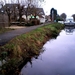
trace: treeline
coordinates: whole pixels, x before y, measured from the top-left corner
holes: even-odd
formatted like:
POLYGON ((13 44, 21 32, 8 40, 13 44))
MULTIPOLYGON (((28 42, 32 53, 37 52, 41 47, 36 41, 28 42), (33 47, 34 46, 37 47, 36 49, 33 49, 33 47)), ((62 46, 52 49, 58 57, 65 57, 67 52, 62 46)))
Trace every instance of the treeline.
POLYGON ((61 21, 65 21, 65 20, 67 16, 65 13, 61 13, 63 14, 59 15, 56 9, 55 8, 51 8, 50 13, 50 17, 51 21, 55 22, 54 21, 56 22, 61 21))
MULTIPOLYGON (((58 22, 59 21, 65 21, 67 16, 67 14, 66 13, 62 13, 60 16, 55 8, 51 8, 50 13, 50 17, 51 21, 53 21, 54 23, 54 21, 58 22)), ((75 22, 75 14, 72 14, 71 18, 72 16, 75 22)))

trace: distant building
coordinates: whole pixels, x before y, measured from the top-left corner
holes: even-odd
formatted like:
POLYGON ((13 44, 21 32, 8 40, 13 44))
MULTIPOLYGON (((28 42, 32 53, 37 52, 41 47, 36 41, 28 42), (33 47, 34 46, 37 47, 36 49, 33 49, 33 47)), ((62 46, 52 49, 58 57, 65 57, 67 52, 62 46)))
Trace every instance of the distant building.
POLYGON ((51 15, 46 15, 45 18, 46 20, 44 21, 49 22, 51 21, 50 16, 51 15))
MULTIPOLYGON (((11 15, 10 16, 11 21, 10 19, 11 22, 16 22, 19 18, 19 9, 18 9, 20 5, 21 4, 6 4, 1 8, 0 9, 0 15, 2 18, 2 21, 0 18, 0 22, 4 22, 5 24, 7 23, 8 24, 8 16, 6 11, 9 10, 8 13, 9 11, 11 15), (3 16, 4 17, 2 17, 2 16, 3 16), (5 23, 5 22, 6 22, 6 23, 5 23)), ((36 14, 36 18, 40 20, 41 23, 44 23, 45 21, 45 14, 43 8, 36 8, 32 9, 34 8, 31 8, 27 9, 29 8, 24 8, 22 11, 22 18, 26 19, 24 20, 28 19, 28 20, 32 17, 33 18, 36 14)), ((0 23, 0 25, 1 25, 1 24, 0 23)), ((5 25, 5 26, 6 26, 6 25, 5 25)))

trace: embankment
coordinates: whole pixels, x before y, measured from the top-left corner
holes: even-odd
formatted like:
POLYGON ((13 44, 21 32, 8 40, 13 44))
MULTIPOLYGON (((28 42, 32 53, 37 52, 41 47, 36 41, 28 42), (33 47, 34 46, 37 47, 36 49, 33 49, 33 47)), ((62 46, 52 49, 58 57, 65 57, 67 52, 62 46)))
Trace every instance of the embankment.
POLYGON ((18 36, 10 41, 10 42, 5 45, 0 47, 0 59, 3 60, 3 59, 7 61, 6 62, 2 67, 3 70, 1 71, 3 75, 4 72, 6 74, 4 75, 9 74, 6 72, 8 72, 12 69, 14 69, 18 67, 19 64, 20 66, 19 62, 20 63, 27 58, 41 54, 39 53, 43 51, 44 50, 41 50, 43 45, 47 42, 46 41, 52 38, 56 38, 59 34, 59 33, 64 27, 64 25, 58 23, 54 23, 52 24, 46 25, 36 29, 30 32, 23 34, 19 36, 18 36), (10 70, 9 68, 10 66, 10 70))

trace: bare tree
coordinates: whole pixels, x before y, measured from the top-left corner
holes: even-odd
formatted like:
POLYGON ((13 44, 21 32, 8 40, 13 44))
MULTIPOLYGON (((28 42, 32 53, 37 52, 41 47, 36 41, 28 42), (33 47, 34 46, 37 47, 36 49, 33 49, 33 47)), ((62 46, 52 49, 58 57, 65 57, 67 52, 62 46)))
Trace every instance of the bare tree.
MULTIPOLYGON (((22 12, 24 10, 24 8, 26 8, 26 10, 25 10, 26 19, 28 15, 28 12, 31 12, 32 10, 31 8, 33 8, 34 11, 36 11, 36 8, 39 7, 40 5, 39 5, 39 2, 41 2, 41 0, 21 0, 21 1, 20 0, 17 0, 17 3, 20 4, 18 7, 19 8, 19 17, 21 22, 22 12)), ((36 13, 36 12, 35 13, 36 13)), ((35 14, 36 15, 36 14, 35 14)))
POLYGON ((0 9, 1 7, 0 14, 0 18, 1 16, 0 21, 0 27, 4 27, 3 28, 5 27, 4 20, 4 10, 2 9, 3 7, 4 2, 2 0, 0 3, 0 9))
POLYGON ((8 23, 10 27, 10 19, 11 13, 10 8, 6 6, 6 0, 3 1, 5 2, 2 1, 0 2, 3 10, 2 13, 3 11, 4 15, 6 10, 8 17, 8 23), (5 6, 4 7, 4 5, 5 5, 5 6))
POLYGON ((11 0, 11 3, 14 4, 14 0, 11 0))
POLYGON ((0 8, 2 8, 4 4, 4 2, 2 1, 0 1, 0 8))
MULTIPOLYGON (((15 0, 10 0, 10 3, 15 4, 15 3, 18 4, 18 11, 19 19, 20 23, 21 23, 23 12, 26 7, 25 14, 27 19, 28 13, 29 12, 31 12, 33 8, 33 12, 35 13, 35 19, 36 17, 36 10, 37 12, 36 8, 40 7, 41 4, 40 3, 44 1, 40 0, 17 0, 13 1, 15 0), (32 8, 32 9, 31 10, 31 8, 32 8)), ((16 8, 13 4, 13 11, 12 10, 11 12, 11 8, 6 6, 5 8, 8 16, 8 21, 10 27, 10 19, 12 12, 14 13, 14 20, 16 17, 16 8)), ((6 4, 6 0, 4 0, 5 5, 6 4)))
POLYGON ((6 10, 8 17, 8 26, 10 26, 10 19, 12 12, 9 7, 6 6, 6 10))
POLYGON ((7 0, 4 0, 4 4, 6 4, 7 0))

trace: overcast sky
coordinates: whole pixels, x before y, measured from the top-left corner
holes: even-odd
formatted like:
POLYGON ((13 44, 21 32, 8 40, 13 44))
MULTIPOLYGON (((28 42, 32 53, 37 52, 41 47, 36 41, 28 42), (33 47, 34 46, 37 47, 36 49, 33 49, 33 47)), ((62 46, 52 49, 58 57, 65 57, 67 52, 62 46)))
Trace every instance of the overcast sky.
MULTIPOLYGON (((45 13, 45 14, 49 15, 50 13, 51 8, 55 8, 57 11, 59 15, 63 13, 66 13, 68 17, 69 16, 72 16, 70 15, 75 14, 75 0, 45 0, 46 2, 43 6, 45 13)), ((0 1, 4 1, 5 0, 0 0, 0 1)), ((5 1, 9 1, 11 0, 7 0, 5 1)))
POLYGON ((53 6, 53 8, 57 9, 58 14, 60 15, 62 13, 66 13, 68 17, 69 16, 72 16, 70 15, 75 14, 75 0, 46 0, 46 2, 44 6, 43 6, 46 14, 49 14, 50 12, 50 10, 53 6))

